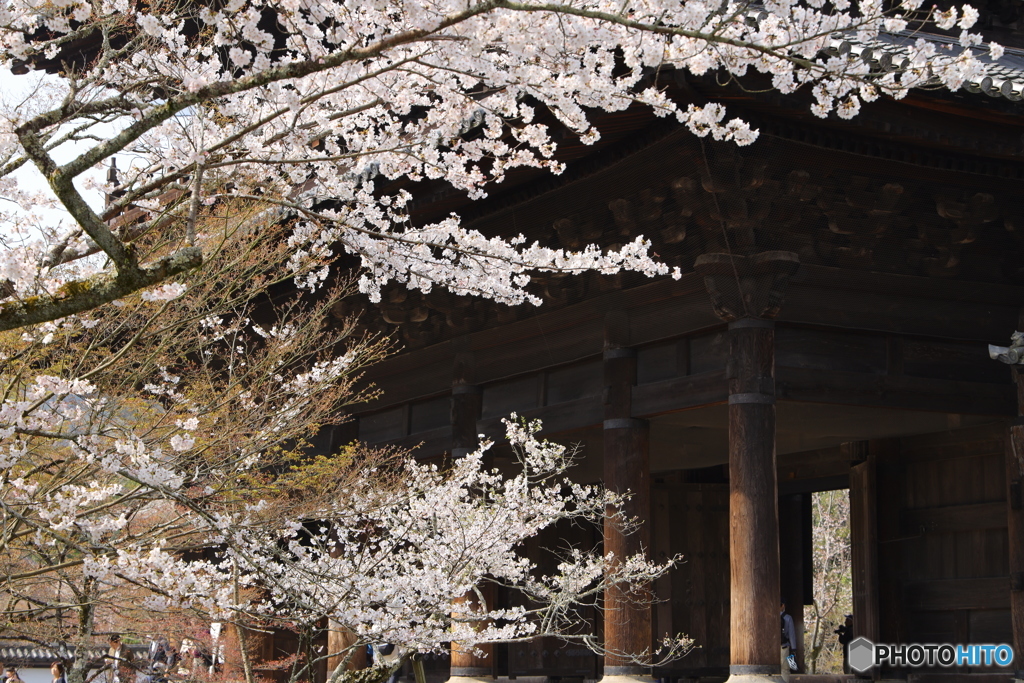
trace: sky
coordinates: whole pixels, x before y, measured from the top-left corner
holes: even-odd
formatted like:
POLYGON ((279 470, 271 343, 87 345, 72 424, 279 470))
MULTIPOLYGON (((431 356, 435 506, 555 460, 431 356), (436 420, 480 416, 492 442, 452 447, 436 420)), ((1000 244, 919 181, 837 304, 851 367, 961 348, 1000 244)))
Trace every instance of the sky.
MULTIPOLYGON (((63 79, 43 72, 33 72, 18 76, 11 74, 7 68, 0 66, 0 112, 8 112, 15 108, 24 109, 33 107, 32 96, 39 86, 55 86, 60 84, 63 79)), ((25 164, 13 174, 21 187, 27 190, 48 191, 47 184, 42 174, 32 164, 25 164)), ((63 146, 54 152, 54 157, 58 163, 65 163, 83 152, 88 147, 83 143, 72 143, 63 146)), ((48 209, 41 212, 47 225, 61 224, 70 227, 71 218, 64 210, 48 209)), ((83 195, 91 206, 97 210, 103 207, 104 199, 102 192, 83 190, 83 195)), ((11 224, 0 219, 0 235, 11 237, 11 224)), ((10 211, 11 205, 5 202, 3 208, 10 211)), ((102 171, 94 171, 94 175, 102 175, 102 171)))

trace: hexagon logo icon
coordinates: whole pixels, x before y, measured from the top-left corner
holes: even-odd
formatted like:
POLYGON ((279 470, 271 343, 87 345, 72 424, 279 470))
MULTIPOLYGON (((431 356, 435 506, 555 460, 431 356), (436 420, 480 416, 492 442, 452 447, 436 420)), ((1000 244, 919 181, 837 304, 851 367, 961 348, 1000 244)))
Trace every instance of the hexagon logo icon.
POLYGON ((859 673, 864 672, 872 666, 874 662, 874 646, 872 642, 864 637, 859 637, 849 643, 848 650, 848 659, 851 669, 859 673))

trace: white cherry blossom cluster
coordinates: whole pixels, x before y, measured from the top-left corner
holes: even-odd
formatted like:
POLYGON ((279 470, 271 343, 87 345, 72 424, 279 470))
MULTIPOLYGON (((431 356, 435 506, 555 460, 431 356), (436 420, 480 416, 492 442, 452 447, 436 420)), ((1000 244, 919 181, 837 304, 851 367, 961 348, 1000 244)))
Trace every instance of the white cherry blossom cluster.
MULTIPOLYGON (((580 633, 576 610, 594 605, 609 585, 646 585, 664 574, 674 562, 655 564, 637 555, 620 562, 593 549, 567 548, 555 572, 546 575, 524 551, 524 543, 542 530, 563 522, 600 524, 608 505, 620 504, 622 497, 597 487, 580 485, 565 478, 574 458, 563 446, 537 439, 540 422, 522 423, 514 417, 506 422, 508 439, 517 455, 517 472, 504 474, 483 464, 491 442, 455 461, 447 471, 411 460, 403 463, 399 487, 381 486, 382 472, 369 468, 330 500, 314 501, 305 511, 308 523, 287 522, 268 535, 266 528, 253 535, 236 532, 229 542, 232 563, 264 589, 262 602, 237 608, 257 611, 267 619, 286 611, 288 619, 313 622, 326 616, 339 628, 356 635, 359 643, 390 642, 412 651, 435 651, 452 640, 467 648, 484 643, 518 641, 549 635, 574 638, 600 650, 592 634, 580 633), (502 607, 475 599, 469 603, 462 599, 487 583, 503 586, 523 596, 520 606, 502 607)), ((661 655, 672 659, 688 649, 688 640, 676 638, 676 645, 661 655)), ((243 519, 230 525, 233 530, 251 528, 243 519)))
MULTIPOLYGON (((717 105, 675 102, 650 76, 668 71, 740 78, 759 71, 783 94, 809 87, 816 116, 854 117, 865 100, 904 96, 910 88, 937 85, 953 89, 979 79, 1004 50, 970 31, 979 14, 971 5, 930 11, 918 0, 883 3, 878 0, 770 0, 760 5, 702 0, 666 4, 657 0, 426 0, 365 2, 361 0, 231 0, 223 4, 145 5, 119 0, 106 2, 13 0, 0 8, 0 55, 29 65, 67 61, 65 44, 84 45, 73 78, 61 78, 0 116, 0 189, 4 197, 29 206, 11 173, 25 164, 36 165, 52 183, 47 200, 72 214, 65 228, 42 230, 43 239, 0 249, 0 272, 12 285, 8 298, 67 293, 68 284, 138 270, 141 289, 196 263, 195 221, 227 196, 253 196, 280 210, 271 219, 296 218, 293 261, 297 265, 337 247, 360 255, 365 269, 361 287, 373 297, 389 279, 424 289, 438 285, 511 303, 537 300, 527 287, 529 271, 634 270, 650 275, 666 273, 641 238, 617 253, 602 253, 594 246, 571 255, 510 236, 486 235, 461 226, 457 215, 430 225, 409 225, 408 201, 421 181, 439 181, 474 198, 483 196, 515 168, 534 167, 560 172, 552 120, 589 145, 601 137, 589 115, 644 105, 660 116, 674 116, 697 135, 751 145, 758 133, 717 105), (74 183, 116 157, 132 162, 122 169, 115 204, 102 211, 89 208, 74 183), (156 229, 182 252, 154 271, 132 261, 124 245, 156 229), (919 33, 930 25, 963 31, 954 50, 919 33), (872 65, 847 48, 854 43, 893 57, 872 65), (109 220, 135 207, 136 222, 110 227, 109 220), (405 187, 397 193, 381 191, 389 183, 405 187)), ((325 267, 301 273, 300 284, 316 288, 328 277, 325 267)), ((155 302, 176 293, 166 287, 149 293, 155 302)), ((10 225, 26 222, 15 212, 0 217, 10 225)))
MULTIPOLYGON (((518 457, 513 472, 503 473, 484 465, 490 442, 444 469, 410 460, 389 463, 390 475, 375 467, 365 467, 330 496, 305 500, 292 515, 281 516, 267 499, 218 506, 238 476, 251 476, 258 463, 241 460, 231 468, 188 472, 198 461, 165 452, 141 435, 109 443, 100 433, 69 442, 67 457, 98 465, 94 480, 52 488, 46 478, 11 478, 25 467, 12 464, 0 472, 6 485, 0 505, 8 517, 16 516, 36 528, 32 547, 43 553, 73 546, 86 585, 110 591, 132 587, 149 610, 187 610, 215 620, 286 622, 312 628, 324 619, 356 636, 358 643, 392 642, 410 651, 439 651, 454 639, 463 647, 552 636, 575 639, 600 651, 600 642, 578 629, 577 610, 597 605, 602 592, 612 585, 646 585, 663 575, 675 562, 654 563, 640 556, 620 559, 591 548, 566 548, 554 572, 545 574, 525 552, 524 542, 557 523, 601 524, 608 505, 620 504, 622 496, 566 478, 574 457, 562 446, 537 439, 540 423, 506 420, 508 439, 518 457), (509 607, 463 599, 488 582, 506 587, 522 597, 509 607), (172 549, 174 538, 188 538, 217 552, 215 558, 186 558, 172 549)), ((171 440, 205 435, 204 419, 177 420, 171 440)), ((673 635, 672 646, 659 654, 662 659, 676 658, 690 647, 687 638, 673 635)))

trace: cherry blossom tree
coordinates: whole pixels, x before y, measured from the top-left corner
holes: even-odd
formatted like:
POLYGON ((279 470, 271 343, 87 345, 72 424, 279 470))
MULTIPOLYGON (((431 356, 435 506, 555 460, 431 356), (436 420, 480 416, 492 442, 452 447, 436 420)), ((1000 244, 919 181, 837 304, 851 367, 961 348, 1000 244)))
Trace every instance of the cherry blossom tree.
MULTIPOLYGON (((239 611, 265 626, 284 622, 307 635, 328 617, 331 627, 348 635, 343 650, 320 653, 319 658, 342 657, 329 680, 343 679, 347 657, 368 644, 391 643, 407 654, 439 651, 455 640, 464 649, 487 643, 510 643, 550 636, 580 642, 596 652, 607 652, 595 634, 581 628, 584 610, 597 608, 605 589, 617 585, 648 585, 676 562, 653 563, 641 555, 624 558, 601 554, 600 548, 565 547, 555 572, 541 573, 536 560, 525 555, 524 542, 555 523, 616 524, 635 530, 635 521, 606 513, 624 498, 598 487, 575 484, 566 475, 575 458, 564 446, 536 439, 541 423, 518 421, 514 415, 506 423, 506 437, 517 457, 513 473, 485 467, 484 456, 493 444, 489 442, 445 469, 400 455, 382 463, 371 458, 372 467, 361 460, 339 469, 330 457, 294 469, 276 483, 288 494, 247 513, 244 528, 265 528, 251 522, 261 515, 292 520, 238 543, 238 522, 213 536, 228 549, 224 557, 201 563, 180 561, 171 575, 187 570, 208 576, 223 576, 229 567, 262 597, 245 605, 227 604, 223 616, 236 618, 239 611), (487 602, 488 583, 516 592, 522 598, 514 608, 487 602)), ((657 651, 615 654, 649 665, 661 665, 685 654, 693 642, 682 634, 665 635, 657 651)), ((310 656, 303 666, 292 667, 293 681, 311 669, 319 657, 310 656)), ((386 680, 389 671, 383 667, 356 680, 386 680)))
MULTIPOLYGON (((535 438, 540 425, 509 422, 508 436, 519 464, 504 473, 484 467, 483 455, 490 445, 449 465, 419 463, 408 453, 349 446, 312 457, 305 441, 347 404, 369 396, 355 385, 360 369, 387 351, 387 341, 353 336, 354 321, 336 319, 337 302, 355 287, 351 279, 326 283, 316 294, 295 289, 290 281, 329 264, 311 259, 294 274, 280 264, 291 256, 290 225, 274 220, 252 233, 267 205, 233 197, 214 205, 197 225, 197 243, 210 255, 204 268, 185 273, 180 282, 142 291, 84 314, 0 334, 2 397, 0 417, 0 625, 6 637, 87 647, 102 632, 166 633, 168 623, 227 622, 244 641, 253 628, 291 627, 310 643, 327 622, 350 635, 344 650, 328 652, 305 647, 292 669, 292 680, 307 679, 316 659, 349 654, 369 643, 392 642, 408 653, 440 650, 456 639, 465 647, 554 635, 577 639, 600 651, 593 635, 579 630, 577 616, 613 584, 647 584, 669 568, 638 557, 613 558, 594 548, 566 548, 556 572, 544 574, 522 551, 525 540, 557 522, 633 524, 605 510, 622 498, 566 478, 573 454, 535 438), (524 607, 507 608, 481 601, 452 613, 455 601, 490 581, 522 594, 524 607)), ((672 636, 659 652, 631 653, 648 662, 676 657, 690 645, 686 637, 672 636)), ((148 233, 134 246, 157 257, 170 246, 148 233)), ((79 658, 68 674, 72 683, 86 681, 88 659, 79 658)))
MULTIPOLYGON (((979 14, 972 6, 922 10, 922 1, 770 0, 760 5, 732 1, 576 0, 553 2, 506 0, 231 0, 221 3, 136 2, 132 0, 13 0, 0 11, 0 55, 17 72, 36 67, 60 74, 5 109, 0 126, 0 178, 11 207, 0 220, 24 238, 0 252, 0 277, 7 281, 0 307, 1 329, 62 318, 173 279, 207 260, 197 225, 219 198, 260 199, 278 217, 293 219, 291 267, 338 248, 362 260, 360 288, 374 299, 389 280, 426 290, 437 285, 510 303, 538 300, 527 291, 530 270, 666 273, 641 236, 612 253, 593 246, 570 252, 464 229, 456 215, 424 226, 410 223, 407 208, 418 180, 439 178, 472 197, 482 197, 512 169, 528 166, 560 171, 549 127, 537 122, 542 108, 586 144, 599 138, 588 113, 620 110, 638 103, 683 122, 695 134, 750 145, 758 134, 715 103, 703 106, 673 101, 643 77, 667 69, 739 79, 752 72, 766 74, 779 92, 813 91, 815 115, 853 117, 863 103, 884 96, 899 98, 916 86, 956 87, 983 76, 986 61, 1000 59, 1002 48, 969 31, 979 14), (100 210, 88 203, 88 179, 115 156, 131 165, 122 171, 116 200, 100 210), (961 31, 957 49, 944 49, 912 32, 929 25, 961 31), (174 247, 148 259, 132 246, 140 236, 154 233, 174 247), (48 203, 67 213, 63 226, 37 223, 25 211, 48 203), (26 165, 39 169, 48 186, 42 193, 18 185, 16 171, 26 165), (137 220, 117 222, 118 215, 134 211, 137 220)), ((303 284, 314 287, 328 276, 325 269, 307 270, 303 284)))
MULTIPOLYGON (((0 334, 0 388, 0 629, 4 635, 36 642, 93 645, 92 634, 143 622, 160 596, 151 581, 120 566, 133 558, 154 568, 163 555, 184 559, 206 547, 210 526, 253 504, 262 492, 261 468, 287 468, 321 424, 335 422, 344 405, 368 396, 353 384, 363 366, 386 353, 387 341, 352 336, 353 321, 337 320, 331 313, 334 304, 353 287, 351 281, 335 282, 314 297, 293 295, 279 265, 288 255, 286 225, 267 225, 257 237, 250 234, 253 218, 266 208, 236 201, 218 208, 224 219, 204 221, 203 247, 210 255, 205 268, 190 273, 181 282, 133 295, 88 313, 0 334)), ((136 246, 158 255, 163 246, 145 237, 136 246)), ((71 674, 80 681, 84 659, 71 674)), ((187 589, 189 571, 176 578, 187 589)))

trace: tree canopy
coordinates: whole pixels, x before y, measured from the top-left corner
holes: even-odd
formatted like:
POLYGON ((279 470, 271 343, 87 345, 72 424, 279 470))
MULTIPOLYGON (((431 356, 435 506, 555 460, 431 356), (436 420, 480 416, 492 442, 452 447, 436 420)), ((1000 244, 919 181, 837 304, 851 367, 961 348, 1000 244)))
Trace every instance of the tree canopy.
MULTIPOLYGON (((751 144, 758 133, 714 103, 675 102, 644 77, 668 69, 737 79, 758 71, 782 94, 810 88, 815 115, 853 117, 864 102, 925 86, 957 87, 979 78, 1003 48, 969 31, 979 15, 973 7, 923 8, 921 1, 775 0, 761 4, 699 0, 670 4, 648 0, 576 0, 550 3, 507 0, 379 0, 232 0, 221 3, 136 2, 132 0, 64 0, 56 4, 17 0, 4 7, 0 31, 0 56, 18 73, 36 67, 57 75, 19 102, 10 102, 0 121, 0 173, 6 198, 23 206, 2 216, 9 230, 28 229, 24 242, 0 251, 0 274, 7 282, 0 305, 0 329, 57 319, 165 282, 199 265, 207 258, 197 226, 211 205, 226 197, 264 202, 277 217, 295 221, 289 239, 292 269, 332 249, 354 254, 363 266, 359 288, 375 299, 389 280, 424 290, 439 286, 508 303, 538 302, 526 287, 532 270, 668 273, 640 235, 613 252, 590 246, 573 252, 465 229, 457 216, 415 225, 407 211, 418 181, 437 178, 472 197, 482 197, 512 169, 529 166, 560 172, 552 130, 537 120, 541 109, 586 144, 601 135, 590 121, 593 111, 617 111, 638 104, 683 122, 694 134, 751 144), (87 177, 116 157, 123 161, 114 200, 101 209, 87 202, 87 177), (71 215, 63 226, 26 225, 25 207, 48 202, 71 215), (49 186, 41 193, 19 188, 13 172, 27 164, 39 169, 49 186), (955 50, 916 33, 929 25, 961 32, 955 50), (133 246, 140 236, 155 233, 169 247, 156 256, 133 246), (882 57, 873 61, 848 47, 852 43, 882 57)), ((314 287, 328 275, 322 268, 304 274, 302 285, 314 287)))

